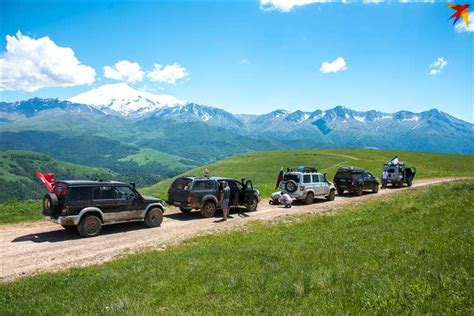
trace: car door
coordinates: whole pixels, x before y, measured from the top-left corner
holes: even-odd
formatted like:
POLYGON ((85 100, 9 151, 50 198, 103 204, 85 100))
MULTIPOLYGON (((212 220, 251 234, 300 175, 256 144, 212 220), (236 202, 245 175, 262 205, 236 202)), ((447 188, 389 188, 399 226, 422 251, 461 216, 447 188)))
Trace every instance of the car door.
POLYGON ((313 174, 311 175, 312 179, 312 186, 316 196, 324 194, 322 192, 323 188, 318 175, 317 174, 313 174))
POLYGON ((364 181, 364 188, 367 189, 372 189, 374 187, 375 179, 371 173, 364 173, 365 176, 364 181))
POLYGON ((254 198, 255 192, 254 187, 253 189, 253 184, 251 180, 247 180, 243 185, 244 195, 245 197, 241 204, 251 203, 252 199, 254 198))
POLYGON ((124 221, 139 219, 142 215, 143 211, 143 207, 140 202, 136 194, 130 187, 126 186, 118 186, 114 188, 115 190, 116 202, 115 202, 117 215, 117 220, 124 221))
POLYGON ((242 188, 237 186, 238 182, 235 180, 227 180, 228 183, 231 191, 230 192, 230 198, 229 205, 234 206, 238 206, 239 204, 239 197, 241 189, 242 188))
POLYGON ((325 176, 321 175, 318 175, 320 191, 320 195, 324 195, 325 196, 329 194, 329 184, 325 176))
POLYGON ((115 191, 113 186, 103 185, 105 186, 98 186, 93 188, 93 205, 98 208, 103 212, 104 216, 104 222, 111 222, 119 220, 118 218, 119 214, 116 211, 116 206, 115 191))

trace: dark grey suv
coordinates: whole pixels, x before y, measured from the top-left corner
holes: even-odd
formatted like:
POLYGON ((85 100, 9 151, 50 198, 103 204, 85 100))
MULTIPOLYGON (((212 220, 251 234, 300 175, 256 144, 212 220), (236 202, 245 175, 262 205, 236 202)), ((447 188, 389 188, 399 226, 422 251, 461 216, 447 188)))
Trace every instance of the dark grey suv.
POLYGON ((197 177, 191 176, 189 177, 182 177, 175 180, 172 184, 168 191, 168 204, 178 206, 182 212, 186 213, 199 208, 203 217, 210 217, 214 216, 215 212, 219 207, 219 195, 221 182, 226 180, 231 190, 231 194, 229 203, 230 207, 235 206, 243 205, 250 211, 255 211, 260 200, 259 191, 254 189, 251 181, 243 179, 240 181, 231 178, 213 177, 197 177))
POLYGON ((66 229, 76 229, 84 237, 90 237, 99 235, 103 225, 115 223, 135 221, 144 221, 147 226, 156 227, 161 225, 163 218, 163 213, 165 209, 161 200, 156 198, 143 196, 138 193, 133 185, 120 182, 105 181, 63 180, 55 183, 53 192, 45 195, 43 199, 43 217, 61 225, 66 229))

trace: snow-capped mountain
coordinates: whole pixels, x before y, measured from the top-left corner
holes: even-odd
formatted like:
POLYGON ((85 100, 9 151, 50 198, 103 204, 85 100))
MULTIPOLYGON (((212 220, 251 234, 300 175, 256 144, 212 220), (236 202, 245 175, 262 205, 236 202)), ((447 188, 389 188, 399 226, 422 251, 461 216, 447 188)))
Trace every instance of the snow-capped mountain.
POLYGON ((118 114, 126 116, 130 115, 141 116, 155 111, 164 107, 170 107, 178 105, 184 105, 186 102, 170 95, 159 95, 134 89, 125 83, 117 83, 115 84, 107 84, 80 94, 68 99, 68 101, 80 104, 84 104, 92 106, 108 114, 118 114))

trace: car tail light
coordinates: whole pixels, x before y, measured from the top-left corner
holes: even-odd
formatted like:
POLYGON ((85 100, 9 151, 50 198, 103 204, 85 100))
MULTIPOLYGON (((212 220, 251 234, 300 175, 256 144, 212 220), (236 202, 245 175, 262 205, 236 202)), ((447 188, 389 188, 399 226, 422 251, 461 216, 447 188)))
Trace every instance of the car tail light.
POLYGON ((300 186, 300 191, 304 191, 305 187, 304 186, 300 186))
POLYGON ((192 202, 192 196, 191 195, 187 197, 189 198, 187 200, 190 205, 192 202))

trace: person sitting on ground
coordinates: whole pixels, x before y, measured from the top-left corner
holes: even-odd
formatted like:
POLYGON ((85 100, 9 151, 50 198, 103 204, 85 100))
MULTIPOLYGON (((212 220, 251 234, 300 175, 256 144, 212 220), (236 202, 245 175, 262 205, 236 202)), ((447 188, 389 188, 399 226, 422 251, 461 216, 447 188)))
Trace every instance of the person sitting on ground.
POLYGON ((292 199, 288 193, 281 192, 281 202, 284 206, 286 208, 291 208, 292 204, 292 199))

